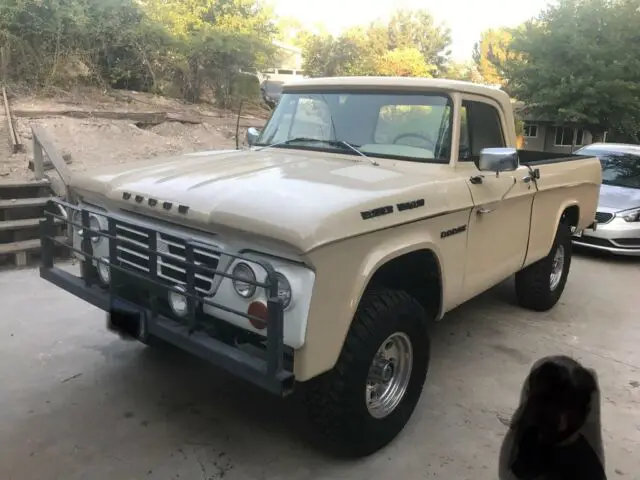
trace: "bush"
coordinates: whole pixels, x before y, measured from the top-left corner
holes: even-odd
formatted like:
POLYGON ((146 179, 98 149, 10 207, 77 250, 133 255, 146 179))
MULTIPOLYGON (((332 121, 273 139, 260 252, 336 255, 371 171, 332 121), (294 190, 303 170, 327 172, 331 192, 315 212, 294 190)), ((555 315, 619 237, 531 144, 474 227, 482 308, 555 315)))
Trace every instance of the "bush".
POLYGON ((175 4, 167 4, 161 0, 0 0, 0 49, 4 54, 4 80, 40 87, 52 85, 66 87, 79 83, 179 95, 190 101, 199 101, 203 88, 213 91, 219 104, 229 106, 239 97, 255 97, 260 94, 258 82, 238 73, 241 69, 261 67, 274 55, 271 40, 274 33, 269 12, 262 8, 257 0, 183 0, 175 4))

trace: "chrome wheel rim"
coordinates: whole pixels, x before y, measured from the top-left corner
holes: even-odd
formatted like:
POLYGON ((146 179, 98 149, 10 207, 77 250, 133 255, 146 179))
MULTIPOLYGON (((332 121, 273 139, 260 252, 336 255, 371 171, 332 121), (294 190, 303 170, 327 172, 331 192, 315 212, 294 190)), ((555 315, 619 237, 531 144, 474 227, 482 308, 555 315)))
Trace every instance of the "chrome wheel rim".
POLYGON ((551 272, 550 279, 550 289, 553 291, 558 287, 563 271, 565 259, 565 250, 563 245, 559 245, 556 251, 553 259, 551 272))
POLYGON ((413 352, 410 339, 405 333, 397 332, 388 337, 380 346, 370 366, 365 389, 365 399, 368 411, 375 418, 379 419, 387 416, 394 411, 404 397, 410 380, 413 360, 413 352))

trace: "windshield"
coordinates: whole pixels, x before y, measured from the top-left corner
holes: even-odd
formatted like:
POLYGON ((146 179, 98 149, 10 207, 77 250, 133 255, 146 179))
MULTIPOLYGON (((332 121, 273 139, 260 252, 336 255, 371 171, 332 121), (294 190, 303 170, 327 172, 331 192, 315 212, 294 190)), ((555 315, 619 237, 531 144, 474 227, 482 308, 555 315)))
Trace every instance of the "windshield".
POLYGON ((640 189, 640 156, 635 154, 623 152, 612 152, 584 149, 578 153, 582 155, 591 155, 599 157, 602 167, 602 183, 608 185, 640 189))
POLYGON ((343 92, 322 92, 284 93, 270 120, 263 130, 256 144, 261 146, 272 145, 278 148, 287 148, 338 151, 348 154, 359 155, 354 151, 341 147, 337 142, 346 142, 367 156, 391 158, 425 162, 448 163, 450 148, 450 129, 452 104, 448 96, 441 94, 418 94, 343 92), (294 139, 298 141, 283 143, 294 139))

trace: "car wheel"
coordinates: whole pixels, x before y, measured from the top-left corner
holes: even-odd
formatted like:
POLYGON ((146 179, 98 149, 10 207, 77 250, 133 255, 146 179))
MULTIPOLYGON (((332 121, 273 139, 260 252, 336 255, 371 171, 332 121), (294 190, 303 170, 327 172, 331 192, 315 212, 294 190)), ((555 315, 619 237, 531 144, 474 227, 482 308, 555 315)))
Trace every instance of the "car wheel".
POLYGON ((307 393, 307 405, 311 423, 324 442, 335 454, 352 458, 370 455, 391 442, 402 430, 411 416, 420 397, 428 369, 430 349, 427 327, 428 317, 423 307, 410 295, 402 291, 382 290, 365 294, 358 308, 338 361, 331 371, 311 381, 307 393))
POLYGON ((548 255, 517 273, 515 277, 515 285, 518 302, 522 307, 536 311, 547 311, 554 307, 559 300, 564 290, 570 269, 572 254, 572 236, 570 226, 561 222, 558 228, 552 248, 548 255))

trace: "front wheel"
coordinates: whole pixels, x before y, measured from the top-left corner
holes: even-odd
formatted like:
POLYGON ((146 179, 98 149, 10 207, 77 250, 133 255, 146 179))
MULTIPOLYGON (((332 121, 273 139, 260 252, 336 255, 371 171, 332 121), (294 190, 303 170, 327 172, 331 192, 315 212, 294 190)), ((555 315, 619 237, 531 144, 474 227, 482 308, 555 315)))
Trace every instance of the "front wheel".
POLYGON ((336 366, 329 372, 310 382, 307 394, 307 404, 311 422, 328 446, 338 455, 350 457, 360 457, 372 454, 392 441, 402 430, 411 416, 420 397, 428 368, 430 349, 427 328, 428 317, 424 309, 413 297, 402 291, 383 290, 365 294, 359 306, 336 366))
POLYGON ((536 311, 547 311, 554 307, 559 300, 564 290, 570 269, 572 255, 571 244, 571 231, 570 226, 560 222, 552 248, 548 255, 517 273, 515 277, 515 285, 518 302, 522 307, 536 311))

